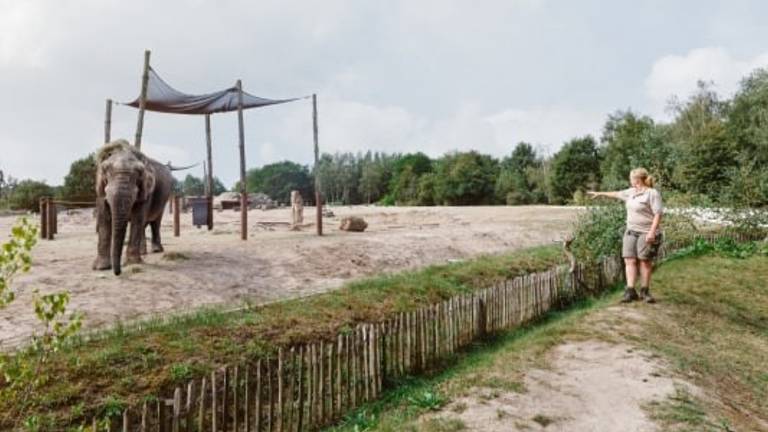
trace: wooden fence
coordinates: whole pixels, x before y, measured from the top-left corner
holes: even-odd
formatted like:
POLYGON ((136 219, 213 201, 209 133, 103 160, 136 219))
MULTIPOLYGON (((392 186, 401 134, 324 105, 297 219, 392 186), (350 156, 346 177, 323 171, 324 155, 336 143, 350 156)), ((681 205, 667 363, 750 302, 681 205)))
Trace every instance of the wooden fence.
MULTIPOLYGON (((175 390, 172 397, 158 399, 125 410, 120 419, 93 421, 91 430, 158 432, 233 432, 250 431, 289 432, 315 430, 333 423, 362 404, 375 399, 401 377, 437 368, 455 353, 487 335, 509 330, 536 319, 553 309, 562 308, 583 297, 599 293, 623 281, 623 263, 619 257, 605 258, 592 268, 574 263, 519 277, 410 312, 399 313, 382 322, 362 324, 350 331, 338 334, 335 340, 281 348, 276 356, 220 369, 175 390)), ((692 238, 686 241, 670 242, 661 249, 659 258, 663 259, 671 252, 692 243, 692 238)), ((702 236, 713 241, 724 235, 702 236)), ((738 235, 735 240, 748 240, 750 236, 738 235)))

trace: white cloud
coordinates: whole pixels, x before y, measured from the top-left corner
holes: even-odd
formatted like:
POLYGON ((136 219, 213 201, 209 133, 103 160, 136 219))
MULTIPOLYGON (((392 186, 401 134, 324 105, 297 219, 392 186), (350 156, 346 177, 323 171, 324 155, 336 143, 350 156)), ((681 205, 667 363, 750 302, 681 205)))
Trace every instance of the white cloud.
POLYGON ((2 32, 0 39, 0 69, 11 66, 20 68, 37 67, 43 66, 44 61, 44 46, 41 42, 41 36, 46 27, 45 22, 45 11, 42 4, 32 1, 15 1, 1 0, 0 5, 0 28, 2 32))
POLYGON ((768 65, 768 52, 744 59, 735 58, 727 49, 720 47, 695 48, 684 55, 668 55, 660 58, 654 62, 649 75, 645 81, 645 86, 651 114, 659 118, 665 118, 664 113, 668 100, 673 96, 684 98, 694 91, 698 80, 714 82, 716 91, 725 97, 729 97, 737 90, 740 80, 756 68, 768 65))
POLYGON ((564 106, 543 106, 526 109, 508 109, 491 116, 487 119, 494 127, 497 142, 505 143, 510 146, 520 141, 525 141, 540 147, 545 153, 553 153, 566 141, 572 138, 592 134, 595 138, 599 138, 599 134, 606 114, 583 108, 576 108, 564 106))
MULTIPOLYGON (((589 134, 598 136, 605 114, 583 109, 560 106, 547 106, 528 108, 510 108, 494 113, 488 113, 477 103, 464 103, 454 112, 437 119, 424 118, 402 107, 394 106, 380 106, 335 98, 323 98, 321 102, 320 116, 321 148, 322 152, 379 150, 390 152, 423 152, 436 158, 447 152, 476 150, 499 157, 509 154, 519 141, 530 142, 546 153, 554 152, 568 139, 589 134)), ((306 107, 297 106, 280 124, 279 142, 297 142, 308 141, 311 125, 306 107)), ((275 160, 287 157, 307 163, 312 159, 307 146, 304 151, 290 156, 275 149, 268 154, 275 160)))

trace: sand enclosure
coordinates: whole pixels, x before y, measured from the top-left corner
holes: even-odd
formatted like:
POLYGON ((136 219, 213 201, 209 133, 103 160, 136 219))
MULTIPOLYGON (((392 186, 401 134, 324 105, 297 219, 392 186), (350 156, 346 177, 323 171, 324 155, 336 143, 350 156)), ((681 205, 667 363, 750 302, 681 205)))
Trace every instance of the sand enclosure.
MULTIPOLYGON (((215 212, 215 230, 191 226, 191 213, 182 214, 181 237, 173 237, 170 214, 164 218, 162 235, 166 253, 148 254, 143 265, 125 267, 121 276, 114 276, 111 271, 92 271, 91 265, 96 253, 95 224, 91 209, 62 212, 59 216, 59 233, 54 241, 41 240, 35 248, 32 272, 17 278, 14 284, 21 291, 18 299, 0 313, 0 349, 15 346, 34 332, 36 323, 31 304, 31 290, 37 288, 43 293, 64 290, 71 292, 70 309, 86 313, 85 327, 95 328, 127 320, 207 305, 239 305, 245 302, 260 303, 325 291, 355 278, 466 258, 486 253, 496 253, 559 241, 569 231, 579 209, 547 206, 505 207, 391 207, 356 206, 352 207, 333 207, 334 217, 324 219, 326 236, 317 237, 311 225, 298 232, 289 231, 290 208, 249 211, 249 240, 239 239, 239 211, 215 212), (370 226, 363 234, 338 231, 340 218, 351 215, 364 217, 370 226), (278 226, 263 222, 282 222, 278 226)), ((0 234, 5 240, 16 217, 0 217, 0 234)), ((307 207, 304 221, 314 221, 315 208, 307 207)))

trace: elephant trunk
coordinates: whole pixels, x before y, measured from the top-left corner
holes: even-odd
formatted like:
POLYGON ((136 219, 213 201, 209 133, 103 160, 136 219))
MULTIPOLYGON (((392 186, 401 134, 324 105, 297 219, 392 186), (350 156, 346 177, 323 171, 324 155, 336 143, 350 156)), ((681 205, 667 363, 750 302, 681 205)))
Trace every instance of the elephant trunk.
POLYGON ((111 231, 112 239, 111 243, 112 249, 111 253, 112 267, 115 275, 121 275, 121 264, 122 254, 128 222, 128 218, 132 204, 131 200, 118 198, 112 201, 110 207, 113 209, 112 214, 112 226, 111 231))

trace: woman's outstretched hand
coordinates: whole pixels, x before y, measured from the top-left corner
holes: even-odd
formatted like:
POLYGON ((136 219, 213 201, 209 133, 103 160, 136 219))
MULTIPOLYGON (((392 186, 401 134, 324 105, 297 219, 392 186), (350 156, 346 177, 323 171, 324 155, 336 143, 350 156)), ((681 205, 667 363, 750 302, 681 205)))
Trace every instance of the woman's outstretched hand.
POLYGON ((588 191, 586 192, 589 197, 594 198, 598 196, 599 196, 599 192, 595 191, 588 191))

